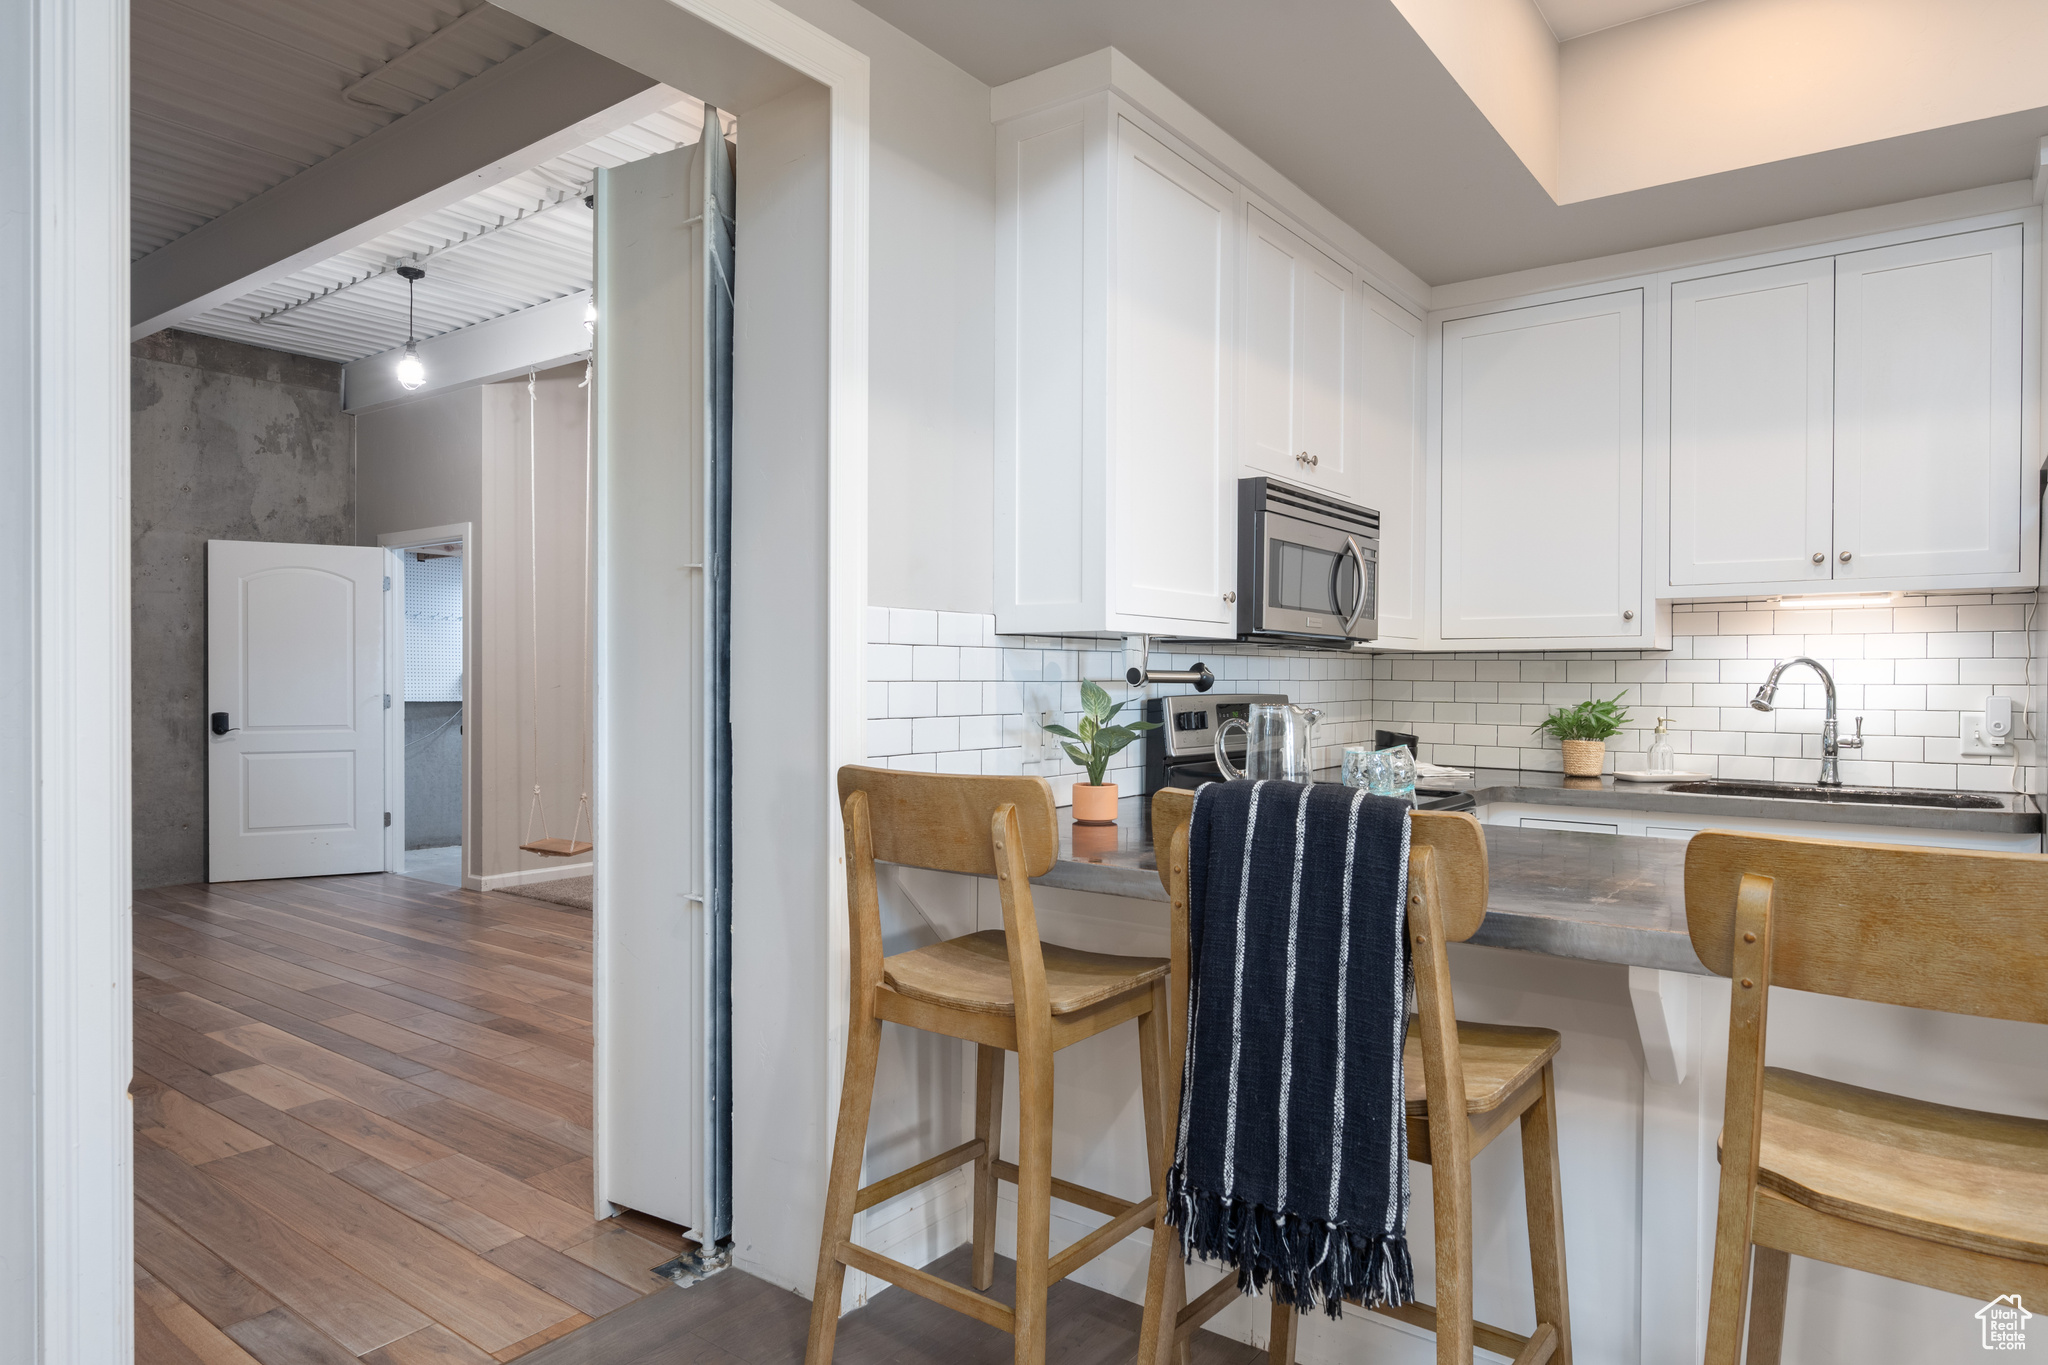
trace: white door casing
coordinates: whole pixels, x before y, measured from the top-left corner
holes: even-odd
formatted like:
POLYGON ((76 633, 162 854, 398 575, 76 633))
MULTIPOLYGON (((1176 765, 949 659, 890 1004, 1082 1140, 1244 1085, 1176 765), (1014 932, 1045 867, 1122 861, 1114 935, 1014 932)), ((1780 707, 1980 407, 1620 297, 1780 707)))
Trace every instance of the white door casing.
POLYGON ((208 542, 208 716, 225 713, 230 732, 216 735, 209 725, 209 879, 215 882, 369 872, 385 869, 386 728, 397 700, 389 694, 385 659, 386 591, 393 557, 381 548, 212 541, 208 542))
POLYGON ((1675 586, 1813 581, 1824 585, 1833 575, 1834 261, 1822 258, 1677 282, 1671 286, 1670 429, 1670 575, 1675 586))
POLYGON ((1850 591, 1856 580, 2015 572, 2021 567, 2023 423, 2022 327, 2022 228, 2015 224, 1843 255, 1836 258, 1835 522, 1834 578, 1850 591))
POLYGON ((1645 626, 1642 593, 1642 290, 1629 290, 1451 320, 1442 327, 1441 634, 1444 639, 1641 638, 1645 626))

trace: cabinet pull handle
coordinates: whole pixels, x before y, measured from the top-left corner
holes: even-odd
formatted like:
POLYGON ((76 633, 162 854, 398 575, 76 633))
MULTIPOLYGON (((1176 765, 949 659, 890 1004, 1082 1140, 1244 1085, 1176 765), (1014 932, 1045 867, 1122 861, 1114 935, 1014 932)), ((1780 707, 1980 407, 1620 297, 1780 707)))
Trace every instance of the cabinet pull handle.
POLYGON ((1814 564, 1819 565, 1825 562, 1826 556, 1824 551, 1815 551, 1811 557, 1814 564))
POLYGON ((1845 563, 1849 563, 1852 559, 1852 553, 1846 550, 1840 552, 1839 557, 1840 562, 1845 563))
POLYGON ((1228 591, 1223 594, 1223 601, 1226 603, 1234 603, 1236 599, 1236 593, 1233 591, 1228 591))
POLYGON ((1626 621, 1631 621, 1635 614, 1632 609, 1624 610, 1623 619, 1626 621))
POLYGON ((1296 458, 1298 464, 1307 467, 1315 467, 1319 465, 1319 457, 1304 451, 1298 454, 1296 458))

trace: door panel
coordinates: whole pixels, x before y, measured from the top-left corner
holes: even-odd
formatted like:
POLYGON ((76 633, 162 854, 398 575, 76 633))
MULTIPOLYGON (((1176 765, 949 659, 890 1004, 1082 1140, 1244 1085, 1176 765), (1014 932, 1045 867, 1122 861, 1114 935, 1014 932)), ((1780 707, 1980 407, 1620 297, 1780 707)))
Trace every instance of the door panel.
POLYGON ((1351 274, 1254 204, 1246 212, 1239 430, 1240 459, 1250 468, 1298 481, 1339 487, 1345 476, 1345 390, 1351 274))
POLYGON ((1232 471, 1226 465, 1230 441, 1236 200, 1234 192, 1125 119, 1118 127, 1115 177, 1117 231, 1113 285, 1114 409, 1113 611, 1219 624, 1231 620, 1227 513, 1232 471))
POLYGON ((2017 572, 2020 566, 2022 476, 2021 227, 2014 225, 1840 256, 1836 259, 1837 351, 1834 578, 1844 580, 2017 572))
POLYGON ((1671 581, 1678 586, 1830 580, 1833 560, 1833 260, 1821 259, 1676 283, 1671 290, 1671 581))
POLYGON ((1443 326, 1442 563, 1442 634, 1445 639, 1639 638, 1642 627, 1641 292, 1629 291, 1454 320, 1443 326))
POLYGON ((393 560, 380 548, 212 541, 208 546, 208 713, 227 713, 229 734, 209 734, 209 879, 221 881, 329 875, 385 869, 386 735, 398 712, 386 707, 385 586, 393 560))

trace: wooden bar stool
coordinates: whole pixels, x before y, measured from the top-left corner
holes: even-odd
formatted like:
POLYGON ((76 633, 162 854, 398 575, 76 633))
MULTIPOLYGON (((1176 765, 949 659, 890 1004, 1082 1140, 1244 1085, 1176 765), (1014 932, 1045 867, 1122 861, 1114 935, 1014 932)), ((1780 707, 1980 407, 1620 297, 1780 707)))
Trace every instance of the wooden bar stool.
MULTIPOLYGON (((1475 1346, 1507 1356, 1518 1365, 1571 1362, 1553 1060, 1561 1039, 1553 1030, 1456 1021, 1445 944, 1470 938, 1487 911, 1488 864, 1483 829, 1470 814, 1420 811, 1412 816, 1408 918, 1417 1012, 1410 1022, 1404 1057, 1409 1159, 1432 1165, 1437 1302, 1371 1310, 1436 1331, 1438 1362, 1470 1365, 1475 1346), (1473 1248, 1470 1161, 1519 1118, 1537 1326, 1527 1337, 1473 1320, 1473 1248), (1430 1104, 1432 1095, 1462 1095, 1463 1105, 1430 1104)), ((1186 1028, 1188 839, 1193 793, 1162 789, 1152 801, 1154 841, 1172 908, 1170 1041, 1166 1085, 1170 1118, 1177 1118, 1186 1028)), ((1185 1264, 1170 1230, 1155 1236, 1139 1362, 1144 1365, 1169 1359, 1184 1365, 1186 1342, 1200 1326, 1237 1296, 1235 1276, 1227 1276, 1191 1304, 1186 1302, 1185 1264)), ((1298 1316, 1294 1308, 1273 1304, 1269 1365, 1292 1365, 1298 1316)))
POLYGON ((853 1267, 1013 1334, 1016 1365, 1043 1365, 1046 1345, 1048 1287, 1159 1216, 1166 1117, 1162 1085, 1166 960, 1081 952, 1039 940, 1029 879, 1050 870, 1059 847, 1052 789, 1042 778, 943 776, 846 766, 839 771, 851 921, 851 993, 849 1039, 806 1358, 807 1365, 827 1365, 833 1352, 845 1266, 853 1267), (1151 1191, 1135 1202, 1070 1183, 1051 1174, 1054 1053, 1129 1020, 1136 1020, 1151 1191), (859 1186, 882 1022, 887 1020, 978 1044, 976 1132, 973 1140, 865 1187, 859 1186), (851 1242, 853 1215, 970 1162, 974 1163, 973 1282, 982 1291, 993 1282, 997 1179, 1011 1180, 1018 1188, 1016 1301, 1013 1308, 851 1242), (875 878, 876 861, 997 878, 1005 927, 884 958, 875 878), (1049 1254, 1050 1200, 1054 1196, 1108 1215, 1109 1221, 1054 1256, 1049 1254), (1019 1054, 1019 1152, 1015 1164, 998 1159, 1005 1053, 1019 1054))
POLYGON ((1711 831, 1695 836, 1687 849, 1685 889, 1689 934, 1697 955, 1714 973, 1733 978, 1719 1200, 1705 1361, 1733 1365, 1741 1353, 1747 1299, 1749 1365, 1776 1365, 1782 1339, 1790 1255, 1804 1256, 1987 1301, 2007 1295, 2048 1303, 2048 1121, 1948 1107, 1765 1066, 1768 991, 1775 986, 1952 1013, 2048 1025, 2048 856, 1869 845, 1711 831))

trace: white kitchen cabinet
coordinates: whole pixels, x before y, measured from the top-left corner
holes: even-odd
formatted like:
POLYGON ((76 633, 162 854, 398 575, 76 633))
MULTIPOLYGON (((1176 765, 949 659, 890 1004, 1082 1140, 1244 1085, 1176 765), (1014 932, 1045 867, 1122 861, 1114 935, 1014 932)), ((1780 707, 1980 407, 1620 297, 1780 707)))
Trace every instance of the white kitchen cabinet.
POLYGON ((1649 621, 1643 589, 1642 291, 1633 289, 1445 321, 1441 333, 1441 447, 1438 466, 1439 634, 1444 645, 1483 648, 1482 640, 1560 647, 1582 644, 1641 645, 1649 621))
POLYGON ((1356 399, 1352 408, 1351 466, 1356 467, 1347 495, 1380 513, 1378 639, 1385 643, 1419 641, 1424 623, 1426 492, 1426 446, 1424 435, 1425 356, 1422 321, 1369 286, 1360 286, 1356 399))
POLYGON ((1832 575, 1834 483, 1834 260, 1825 258, 1679 281, 1670 288, 1669 505, 1670 581, 1676 587, 1829 582, 1832 575))
POLYGON ((1113 95, 1104 94, 1007 122, 999 129, 1000 275, 1005 381, 999 385, 995 490, 995 615, 1003 633, 1228 634, 1233 624, 1235 430, 1240 191, 1113 95))
POLYGON ((2011 574, 2020 570, 2023 496, 2022 228, 2015 224, 1842 255, 1836 258, 1835 538, 1833 578, 1848 590, 1865 582, 1909 580, 1933 588, 1956 576, 2011 574))
POLYGON ((1255 202, 1246 205, 1242 266, 1238 425, 1240 458, 1250 473, 1267 473, 1345 496, 1355 471, 1348 469, 1349 363, 1354 284, 1350 270, 1314 247, 1255 202))

